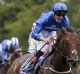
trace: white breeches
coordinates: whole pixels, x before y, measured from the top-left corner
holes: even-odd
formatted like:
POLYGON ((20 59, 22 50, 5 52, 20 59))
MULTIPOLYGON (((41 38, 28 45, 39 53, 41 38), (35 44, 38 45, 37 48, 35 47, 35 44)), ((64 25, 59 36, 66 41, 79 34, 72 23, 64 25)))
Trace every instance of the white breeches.
MULTIPOLYGON (((54 39, 55 40, 51 42, 53 43, 47 44, 41 49, 42 52, 50 52, 52 48, 52 45, 56 43, 57 35, 56 31, 48 32, 43 30, 40 34, 40 35, 48 38, 49 36, 50 38, 53 37, 54 39)), ((39 50, 40 50, 41 47, 45 44, 45 42, 34 40, 36 39, 31 38, 31 34, 30 33, 29 40, 29 47, 28 52, 33 53, 34 53, 39 50)))

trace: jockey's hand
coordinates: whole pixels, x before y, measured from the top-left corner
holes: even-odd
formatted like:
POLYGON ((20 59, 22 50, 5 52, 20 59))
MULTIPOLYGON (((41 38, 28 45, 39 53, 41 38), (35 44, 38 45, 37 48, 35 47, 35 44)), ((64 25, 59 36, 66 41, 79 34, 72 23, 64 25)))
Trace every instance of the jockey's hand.
POLYGON ((49 37, 50 38, 41 37, 41 41, 43 41, 48 44, 52 42, 53 40, 53 39, 49 37))
POLYGON ((48 44, 52 42, 52 39, 50 38, 45 38, 45 42, 48 44))

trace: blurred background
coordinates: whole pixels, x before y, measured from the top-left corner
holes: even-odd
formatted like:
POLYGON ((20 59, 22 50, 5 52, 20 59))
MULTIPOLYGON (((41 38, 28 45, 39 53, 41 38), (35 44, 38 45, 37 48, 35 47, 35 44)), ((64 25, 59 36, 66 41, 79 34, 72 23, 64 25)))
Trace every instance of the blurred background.
POLYGON ((60 1, 66 3, 68 7, 69 11, 68 16, 69 14, 70 24, 76 28, 80 27, 80 0, 0 0, 0 41, 1 41, 7 38, 12 38, 10 37, 16 36, 18 37, 20 41, 20 45, 22 48, 23 49, 27 51, 28 47, 28 41, 29 33, 30 33, 33 22, 39 17, 41 13, 45 11, 50 10, 55 3, 60 1))

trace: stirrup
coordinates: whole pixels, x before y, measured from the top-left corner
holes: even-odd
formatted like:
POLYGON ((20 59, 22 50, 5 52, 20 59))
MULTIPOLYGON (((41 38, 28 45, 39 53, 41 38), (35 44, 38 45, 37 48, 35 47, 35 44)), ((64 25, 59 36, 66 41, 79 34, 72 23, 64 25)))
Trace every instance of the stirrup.
POLYGON ((28 71, 30 71, 34 69, 36 63, 35 62, 31 62, 28 68, 28 71))

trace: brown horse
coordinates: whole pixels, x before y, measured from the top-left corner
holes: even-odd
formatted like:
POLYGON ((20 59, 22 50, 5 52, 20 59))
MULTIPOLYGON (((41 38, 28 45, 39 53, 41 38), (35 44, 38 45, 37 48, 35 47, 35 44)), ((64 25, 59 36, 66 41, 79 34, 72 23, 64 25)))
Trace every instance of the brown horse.
MULTIPOLYGON (((62 29, 63 33, 62 36, 61 36, 58 38, 56 43, 53 47, 53 49, 57 50, 55 52, 55 53, 50 56, 49 59, 46 60, 40 68, 39 73, 35 73, 38 74, 54 74, 52 73, 57 74, 61 73, 60 74, 68 73, 66 74, 71 74, 71 73, 72 69, 70 68, 72 68, 75 69, 72 67, 72 63, 74 66, 73 62, 78 60, 77 51, 78 39, 76 31, 75 33, 68 32, 65 28, 62 29)), ((7 74, 20 74, 20 70, 21 68, 25 63, 26 62, 27 62, 32 58, 33 54, 26 54, 21 57, 15 60, 10 67, 7 74)), ((73 74, 74 74, 74 72, 72 73, 73 74)), ((32 72, 31 74, 33 74, 32 72)))
POLYGON ((21 66, 22 66, 24 62, 25 65, 26 61, 28 61, 32 58, 33 54, 24 54, 23 56, 16 59, 9 68, 8 72, 6 73, 9 74, 19 74, 21 66))
POLYGON ((7 74, 7 72, 10 66, 15 59, 21 56, 20 52, 17 52, 13 53, 13 54, 10 59, 8 63, 4 64, 0 69, 0 74, 7 74))
POLYGON ((43 66, 40 68, 40 72, 38 73, 43 74, 79 74, 77 73, 76 72, 76 63, 78 60, 77 49, 79 42, 79 40, 75 31, 75 33, 68 33, 64 28, 64 33, 57 41, 56 45, 52 47, 57 50, 55 52, 52 56, 50 56, 48 60, 50 62, 45 61, 47 62, 44 62, 43 66))

